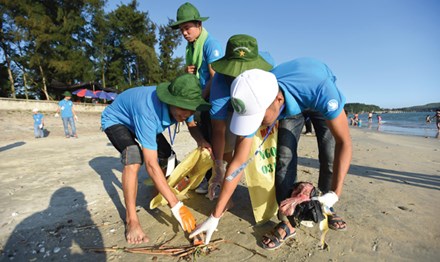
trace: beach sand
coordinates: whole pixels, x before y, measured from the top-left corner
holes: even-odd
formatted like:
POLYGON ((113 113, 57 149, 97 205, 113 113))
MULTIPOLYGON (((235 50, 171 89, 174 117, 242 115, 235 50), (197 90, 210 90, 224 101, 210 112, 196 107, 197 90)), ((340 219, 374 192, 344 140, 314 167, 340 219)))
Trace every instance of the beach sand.
MULTIPOLYGON (((123 219, 125 215, 121 186, 121 166, 118 154, 100 128, 100 113, 78 113, 78 139, 64 137, 61 119, 53 117, 53 112, 46 113, 45 126, 50 133, 47 137, 40 139, 33 138, 33 122, 31 112, 17 111, 0 111, 0 222, 0 246, 4 252, 0 260, 33 261, 44 258, 56 261, 146 261, 174 261, 178 259, 161 255, 130 254, 121 251, 117 252, 98 253, 88 252, 88 248, 119 247, 135 247, 125 242, 123 219)), ((223 238, 230 242, 219 244, 219 248, 206 256, 198 257, 200 261, 403 261, 407 260, 428 261, 438 261, 440 254, 440 139, 391 135, 352 128, 353 158, 349 173, 346 178, 342 197, 335 207, 338 212, 348 223, 348 230, 344 232, 329 231, 327 235, 328 250, 318 249, 320 233, 318 228, 298 227, 296 238, 290 239, 278 250, 267 251, 258 246, 262 236, 277 223, 277 218, 256 227, 245 182, 240 183, 233 197, 235 206, 223 216, 213 239, 223 238)), ((188 245, 189 241, 172 216, 170 209, 166 206, 152 210, 148 208, 150 200, 154 195, 153 187, 141 183, 148 177, 143 170, 139 177, 138 212, 142 225, 150 240, 146 245, 158 245, 172 238, 168 245, 173 246, 188 245)), ((316 137, 302 135, 299 148, 299 179, 317 184, 318 169, 316 137)), ((216 203, 192 192, 189 199, 184 201, 192 211, 198 222, 204 221, 216 203)), ((196 146, 186 129, 182 128, 176 139, 176 151, 180 160, 196 146)))

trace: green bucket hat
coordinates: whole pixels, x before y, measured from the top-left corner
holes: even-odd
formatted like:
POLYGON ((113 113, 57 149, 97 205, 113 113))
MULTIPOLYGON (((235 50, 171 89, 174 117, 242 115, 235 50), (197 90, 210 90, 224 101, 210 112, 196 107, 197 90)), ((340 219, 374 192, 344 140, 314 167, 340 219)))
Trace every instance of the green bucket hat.
POLYGON ((259 55, 257 40, 253 37, 248 35, 241 34, 230 37, 227 43, 225 56, 218 60, 212 63, 212 66, 215 71, 222 74, 231 76, 236 77, 243 72, 250 69, 259 69, 267 71, 271 70, 273 66, 267 62, 264 58, 259 55))
POLYGON ((210 17, 200 17, 199 10, 198 12, 197 8, 190 3, 187 2, 182 5, 181 5, 177 11, 177 15, 176 22, 173 23, 169 26, 173 29, 178 29, 180 24, 191 21, 205 21, 210 17))
POLYGON ((202 98, 201 86, 197 77, 193 74, 185 74, 176 78, 170 83, 168 82, 159 84, 156 89, 157 95, 160 100, 165 103, 171 105, 181 108, 194 111, 205 111, 210 109, 211 105, 202 98))
POLYGON ((63 94, 64 97, 71 97, 72 95, 69 91, 65 91, 63 94))

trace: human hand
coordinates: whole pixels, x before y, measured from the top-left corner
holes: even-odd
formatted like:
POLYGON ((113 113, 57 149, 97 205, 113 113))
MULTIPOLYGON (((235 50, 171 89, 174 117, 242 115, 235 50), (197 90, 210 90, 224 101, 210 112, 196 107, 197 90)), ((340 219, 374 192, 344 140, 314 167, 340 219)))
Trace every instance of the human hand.
POLYGON ((211 201, 219 197, 224 178, 225 175, 227 162, 222 160, 215 160, 214 168, 211 179, 209 181, 208 192, 208 196, 211 201))
POLYGON ((317 200, 323 205, 330 208, 333 207, 333 206, 339 199, 338 195, 334 192, 333 191, 329 191, 329 192, 321 196, 317 197, 317 200))
POLYGON ((198 226, 196 230, 189 236, 191 238, 204 232, 206 232, 205 243, 205 245, 209 243, 211 239, 212 235, 217 228, 220 218, 221 217, 218 218, 214 217, 211 213, 211 215, 205 222, 198 226))
POLYGON ((183 229, 190 233, 195 227, 195 223, 196 225, 195 219, 187 207, 180 201, 175 205, 175 206, 171 208, 171 210, 174 216, 178 221, 183 229))
POLYGON ((74 115, 75 120, 78 121, 78 119, 77 115, 74 115))
POLYGON ((200 139, 200 141, 197 141, 198 148, 199 147, 203 149, 205 148, 208 149, 211 153, 212 149, 211 144, 207 141, 204 139, 200 139))
POLYGON ((192 74, 196 74, 196 66, 194 65, 189 65, 185 68, 185 72, 192 74))

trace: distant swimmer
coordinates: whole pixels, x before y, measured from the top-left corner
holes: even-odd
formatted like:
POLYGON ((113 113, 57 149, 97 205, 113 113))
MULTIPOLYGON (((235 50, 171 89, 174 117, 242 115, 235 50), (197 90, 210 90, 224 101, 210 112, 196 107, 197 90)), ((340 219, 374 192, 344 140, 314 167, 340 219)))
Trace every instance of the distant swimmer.
POLYGON ((373 120, 372 121, 373 115, 372 111, 371 113, 370 111, 368 114, 368 122, 370 122, 370 124, 373 120))
POLYGON ((426 115, 426 121, 425 119, 426 123, 430 124, 428 123, 431 123, 431 116, 430 115, 426 115))
POLYGON ((438 131, 439 133, 440 131, 440 109, 437 109, 436 112, 436 116, 435 114, 436 119, 436 123, 438 131))

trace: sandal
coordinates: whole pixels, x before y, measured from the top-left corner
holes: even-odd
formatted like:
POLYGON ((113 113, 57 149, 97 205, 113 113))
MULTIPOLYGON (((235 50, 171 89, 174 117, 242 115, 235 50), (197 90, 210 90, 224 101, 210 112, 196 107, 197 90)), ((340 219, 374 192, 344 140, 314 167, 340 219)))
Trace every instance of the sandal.
POLYGON ((345 221, 341 218, 343 217, 338 216, 332 208, 331 211, 332 211, 332 215, 329 215, 328 218, 328 227, 333 230, 338 231, 345 231, 347 230, 347 226, 345 221))
POLYGON ((282 246, 285 240, 286 240, 295 236, 296 234, 296 229, 295 231, 291 233, 289 227, 283 222, 279 222, 275 227, 272 232, 263 236, 263 241, 262 240, 261 243, 263 248, 267 250, 273 250, 277 249, 282 246), (278 231, 280 228, 285 231, 286 234, 283 239, 278 231), (264 240, 268 239, 271 241, 267 244, 264 243, 264 240), (269 243, 274 243, 274 246, 270 247, 269 243))

